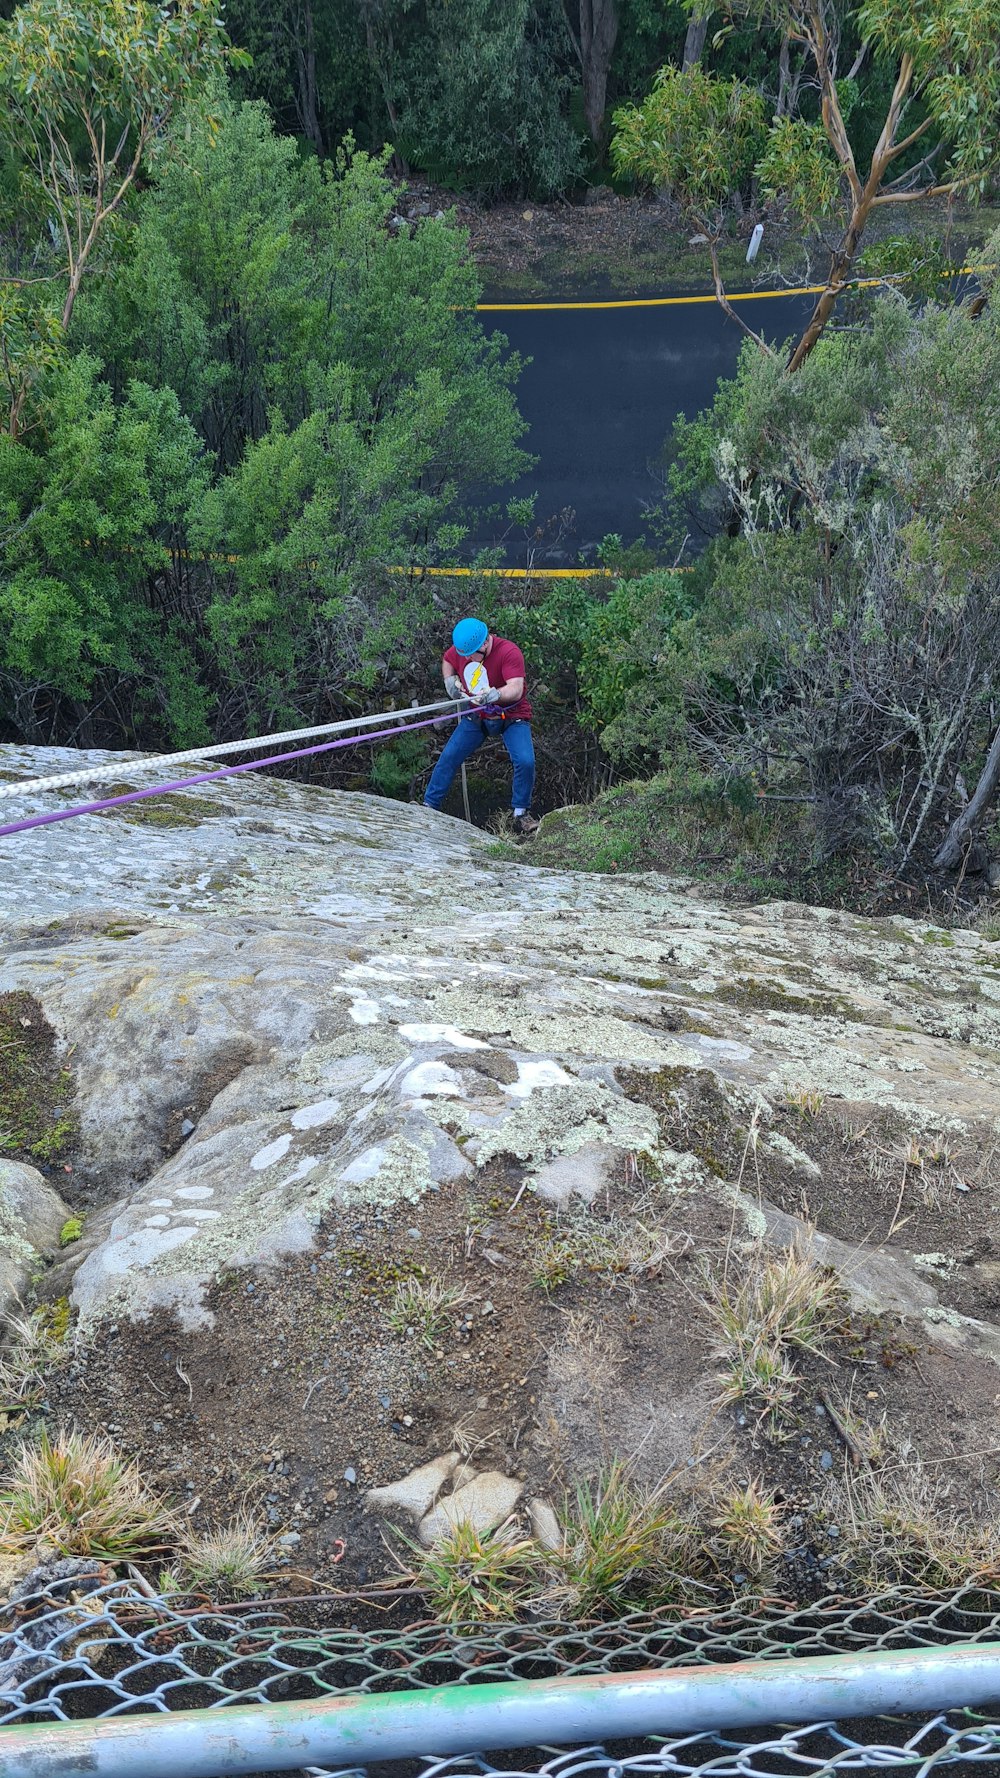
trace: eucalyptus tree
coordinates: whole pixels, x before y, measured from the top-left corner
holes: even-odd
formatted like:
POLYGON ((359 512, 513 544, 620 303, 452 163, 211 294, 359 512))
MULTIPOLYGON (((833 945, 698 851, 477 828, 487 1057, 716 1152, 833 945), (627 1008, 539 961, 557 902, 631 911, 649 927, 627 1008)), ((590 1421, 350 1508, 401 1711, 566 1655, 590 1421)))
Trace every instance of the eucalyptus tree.
POLYGON ((215 72, 242 58, 229 44, 213 0, 175 0, 170 6, 146 0, 25 0, 0 27, 0 135, 22 169, 27 198, 48 221, 57 243, 57 269, 54 276, 0 277, 0 372, 6 397, 8 431, 17 436, 29 390, 53 350, 55 326, 67 332, 84 276, 142 172, 148 172, 164 151, 177 111, 204 91, 215 72), (61 284, 57 305, 37 284, 61 284))
POLYGON ((764 96, 739 79, 719 80, 699 69, 662 69, 649 96, 616 112, 612 156, 619 172, 671 189, 709 241, 720 300, 724 300, 714 251, 723 207, 734 192, 755 183, 769 199, 780 199, 808 225, 831 225, 835 233, 825 285, 787 363, 798 370, 818 342, 854 269, 866 226, 877 209, 961 194, 977 201, 1000 163, 1000 0, 728 0, 727 18, 773 29, 802 57, 803 69, 794 104, 769 118, 764 96), (850 122, 859 58, 842 68, 840 49, 849 31, 874 65, 891 70, 891 86, 872 152, 860 161, 850 122))

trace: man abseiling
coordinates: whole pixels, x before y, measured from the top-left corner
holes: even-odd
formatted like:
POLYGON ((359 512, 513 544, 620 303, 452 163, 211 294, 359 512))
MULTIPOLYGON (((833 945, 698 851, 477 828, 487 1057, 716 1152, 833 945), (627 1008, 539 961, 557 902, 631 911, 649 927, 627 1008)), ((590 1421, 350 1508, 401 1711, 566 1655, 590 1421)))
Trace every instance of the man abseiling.
POLYGON ((477 707, 460 717, 434 768, 424 798, 425 806, 440 810, 458 769, 491 736, 502 738, 513 766, 512 803, 515 832, 521 837, 533 837, 539 824, 529 813, 536 769, 531 729, 531 707, 526 694, 526 671, 523 653, 513 642, 491 634, 486 624, 477 618, 464 618, 454 627, 452 644, 442 656, 442 675, 449 697, 470 698, 477 707), (465 667, 471 662, 482 663, 488 683, 483 691, 470 695, 464 680, 465 667))

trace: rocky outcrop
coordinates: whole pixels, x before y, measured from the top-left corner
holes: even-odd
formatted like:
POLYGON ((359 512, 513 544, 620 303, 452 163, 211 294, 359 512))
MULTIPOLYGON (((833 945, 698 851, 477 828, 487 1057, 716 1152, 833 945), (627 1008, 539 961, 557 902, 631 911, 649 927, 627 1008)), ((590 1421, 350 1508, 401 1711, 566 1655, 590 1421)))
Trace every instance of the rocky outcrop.
MULTIPOLYGON (((990 1252, 998 1185, 986 1163, 1000 1139, 1000 946, 979 936, 901 919, 878 922, 803 906, 723 907, 682 881, 550 873, 499 858, 488 836, 419 808, 271 780, 245 778, 0 841, 14 865, 0 880, 0 992, 27 991, 40 1003, 75 1074, 80 1143, 73 1179, 89 1210, 83 1237, 53 1267, 46 1289, 68 1294, 95 1353, 79 1374, 96 1376, 107 1329, 175 1327, 179 1337, 223 1341, 226 1303, 280 1300, 285 1275, 307 1282, 336 1253, 347 1292, 369 1265, 384 1303, 407 1251, 419 1259, 447 1200, 452 1252, 483 1268, 462 1340, 479 1339, 521 1261, 536 1292, 573 1275, 622 1281, 672 1277, 711 1240, 789 1239, 805 1221, 817 1221, 859 1302, 887 1306, 992 1360, 990 1252), (560 1230, 610 1205, 642 1238, 567 1261, 560 1230), (957 1249, 933 1270, 945 1214, 957 1249)), ((518 1458, 546 1424, 586 1451, 638 1447, 664 1468, 684 1455, 716 1398, 705 1343, 662 1384, 669 1353, 636 1353, 628 1326, 573 1312, 543 1356, 511 1356, 509 1390, 525 1392, 503 1447, 476 1465, 521 1492, 518 1458), (609 1377, 618 1393, 596 1430, 596 1403, 609 1377)), ((449 1447, 450 1427, 429 1427, 422 1450, 403 1400, 404 1365, 390 1354, 371 1366, 373 1411, 410 1450, 371 1461, 362 1483, 389 1485, 449 1447)), ((334 1383, 346 1400, 364 1366, 360 1311, 350 1310, 351 1374, 336 1342, 295 1411, 334 1427, 334 1383)), ((65 753, 2 747, 3 777, 66 769, 65 753)), ((198 1412, 191 1362, 161 1339, 167 1391, 198 1412)), ((260 1377, 281 1374, 273 1319, 252 1332, 260 1377)), ((697 1293, 681 1283, 664 1287, 681 1339, 697 1293)), ((419 1351, 409 1345, 405 1388, 433 1395, 419 1351)), ((50 1246, 66 1211, 50 1193, 42 1242, 50 1246)), ((488 1440, 492 1396, 465 1390, 488 1440)), ((509 1305, 502 1319, 514 1351, 522 1311, 509 1305)), ((142 762, 121 756, 122 782, 142 782, 142 762)), ((62 801, 34 795, 29 812, 62 801)), ((150 1426, 167 1411, 148 1399, 150 1426)))
POLYGON ((58 1247, 60 1232, 70 1214, 69 1208, 34 1167, 0 1158, 0 1318, 23 1310, 35 1275, 58 1247))
MULTIPOLYGON (((0 987, 34 993, 74 1059, 82 1137, 82 1174, 105 1199, 73 1255, 73 1299, 85 1321, 170 1305, 190 1324, 205 1320, 204 1285, 224 1265, 267 1264, 306 1247, 323 1212, 356 1198, 398 1207, 506 1153, 524 1164, 544 1195, 564 1202, 572 1188, 567 1158, 577 1157, 577 1190, 586 1199, 623 1154, 653 1155, 659 1142, 655 1117, 623 1096, 614 1069, 701 1068, 763 1102, 799 1090, 892 1108, 912 1132, 992 1126, 1000 1100, 1000 961, 994 943, 908 921, 874 922, 790 904, 740 910, 709 906, 687 885, 649 877, 620 881, 515 868, 491 858, 488 838, 451 819, 369 798, 246 778, 156 804, 157 824, 119 814, 83 819, 3 842, 18 864, 0 887, 5 944, 0 987)), ((5 774, 66 767, 64 751, 2 748, 5 774)))

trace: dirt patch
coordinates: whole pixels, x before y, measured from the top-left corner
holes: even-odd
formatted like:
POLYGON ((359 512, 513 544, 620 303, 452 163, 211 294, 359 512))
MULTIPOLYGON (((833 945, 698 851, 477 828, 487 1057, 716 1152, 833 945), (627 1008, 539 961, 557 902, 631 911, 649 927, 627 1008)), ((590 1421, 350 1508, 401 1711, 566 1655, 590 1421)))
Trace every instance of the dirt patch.
MULTIPOLYGON (((711 268, 702 244, 672 202, 618 193, 606 186, 591 188, 584 202, 533 203, 522 200, 487 205, 422 182, 398 192, 397 214, 416 224, 425 216, 451 212, 469 232, 471 249, 486 283, 484 300, 595 299, 711 290, 711 268)), ((720 242, 719 259, 724 281, 731 290, 782 288, 824 282, 830 258, 824 242, 777 217, 749 213, 733 217, 720 242), (765 220, 764 250, 751 268, 746 263, 746 248, 756 221, 765 220)), ((904 235, 947 240, 951 259, 958 264, 972 257, 1000 220, 998 207, 924 202, 886 209, 866 228, 864 248, 875 249, 881 239, 904 235)))
MULTIPOLYGON (((718 1331, 706 1306, 706 1278, 747 1264, 747 1235, 722 1187, 673 1188, 625 1163, 598 1204, 557 1214, 530 1193, 521 1169, 498 1159, 470 1185, 447 1186, 399 1214, 344 1212, 321 1228, 316 1249, 269 1274, 236 1270, 221 1276, 208 1297, 217 1322, 210 1332, 182 1335, 166 1317, 100 1328, 94 1342, 52 1378, 47 1397, 56 1418, 105 1433, 140 1460, 144 1474, 185 1507, 196 1528, 223 1521, 248 1501, 280 1541, 281 1588, 369 1585, 400 1572, 409 1552, 363 1505, 366 1489, 393 1481, 441 1452, 457 1448, 478 1468, 496 1468, 557 1501, 577 1481, 628 1455, 639 1479, 655 1483, 673 1473, 686 1488, 728 1477, 735 1487, 755 1480, 773 1496, 788 1537, 783 1586, 804 1600, 827 1590, 837 1558, 822 1527, 844 1517, 842 1489, 860 1450, 864 1466, 926 1463, 962 1512, 987 1517, 1000 1470, 995 1438, 996 1366, 937 1346, 926 1330, 892 1317, 843 1313, 823 1357, 796 1360, 802 1384, 793 1409, 776 1432, 750 1402, 721 1403, 718 1331), (434 1279, 462 1295, 428 1343, 393 1330, 389 1311, 399 1282, 434 1279), (555 1276, 544 1261, 556 1240, 566 1261, 555 1276)), ((739 1120, 709 1076, 669 1080, 640 1075, 660 1098, 664 1126, 681 1148, 685 1135, 723 1162, 742 1153, 739 1120)))
POLYGON ((239 1076, 244 1069, 259 1059, 259 1053, 252 1044, 231 1044, 214 1061, 212 1066, 197 1074, 188 1085, 186 1100, 169 1112, 161 1137, 162 1154, 165 1160, 175 1154, 192 1133, 216 1097, 239 1076))
POLYGON ((78 1125, 73 1107, 74 1083, 72 1071, 57 1057, 58 1038, 37 1000, 25 991, 0 995, 0 1156, 25 1161, 47 1171, 56 1166, 71 1170, 70 1158, 78 1140, 78 1125))

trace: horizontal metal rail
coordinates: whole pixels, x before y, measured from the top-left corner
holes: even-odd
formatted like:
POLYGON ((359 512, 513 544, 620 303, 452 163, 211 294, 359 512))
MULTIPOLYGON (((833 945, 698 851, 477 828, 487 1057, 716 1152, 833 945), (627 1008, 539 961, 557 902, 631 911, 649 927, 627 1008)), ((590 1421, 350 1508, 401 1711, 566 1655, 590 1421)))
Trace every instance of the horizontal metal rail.
POLYGON ((0 1728, 0 1770, 5 1778, 58 1778, 85 1773, 90 1778, 218 1778, 230 1773, 290 1770, 312 1765, 356 1769, 376 1762, 542 1746, 552 1747, 793 1723, 821 1724, 886 1714, 907 1715, 1000 1703, 1000 1642, 946 1648, 781 1660, 751 1660, 723 1665, 492 1684, 454 1685, 418 1691, 346 1696, 302 1702, 0 1728))

